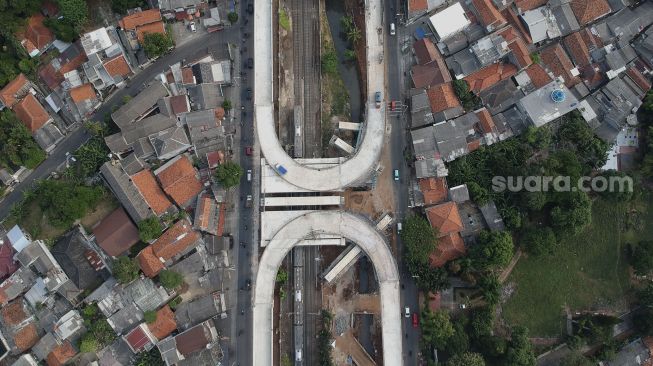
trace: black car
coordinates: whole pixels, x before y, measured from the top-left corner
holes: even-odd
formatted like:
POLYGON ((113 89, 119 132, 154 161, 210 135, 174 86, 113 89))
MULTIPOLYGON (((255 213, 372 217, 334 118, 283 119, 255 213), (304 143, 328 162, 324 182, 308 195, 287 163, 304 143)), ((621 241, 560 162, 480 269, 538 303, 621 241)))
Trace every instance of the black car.
POLYGON ((252 90, 251 88, 247 88, 246 91, 246 98, 249 102, 252 98, 252 90))
POLYGON ((253 58, 248 58, 246 61, 246 67, 250 69, 253 69, 254 65, 254 62, 253 58))
POLYGON ((248 289, 248 292, 251 288, 251 280, 249 279, 247 279, 245 283, 245 287, 247 291, 248 289))
POLYGON ((246 10, 249 15, 253 15, 254 11, 254 7, 252 3, 249 3, 247 6, 247 10, 246 10))

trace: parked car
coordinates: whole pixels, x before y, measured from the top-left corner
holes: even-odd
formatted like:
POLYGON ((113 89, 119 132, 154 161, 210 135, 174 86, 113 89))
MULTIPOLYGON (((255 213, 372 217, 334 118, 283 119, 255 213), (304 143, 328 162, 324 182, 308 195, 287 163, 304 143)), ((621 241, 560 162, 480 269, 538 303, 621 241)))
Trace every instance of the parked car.
POLYGON ((252 147, 248 146, 246 147, 245 148, 245 153, 247 156, 251 156, 252 154, 252 147))
POLYGON ((252 98, 252 90, 251 88, 247 88, 246 91, 246 98, 249 102, 252 98))
POLYGON ((399 176, 399 171, 398 169, 394 169, 394 179, 395 181, 399 181, 400 177, 399 176))
POLYGON ((410 313, 410 309, 409 307, 405 307, 405 316, 406 318, 410 318, 411 314, 410 313))
POLYGON ((197 31, 196 27, 195 22, 190 22, 189 27, 189 28, 192 32, 196 32, 197 31))
POLYGON ((247 279, 245 283, 245 286, 246 290, 249 290, 247 291, 251 290, 251 280, 249 279, 247 279))
POLYGON ((395 36, 396 32, 395 25, 396 24, 392 23, 390 25, 390 34, 391 36, 395 36))
POLYGON ((380 108, 381 107, 382 99, 381 92, 377 91, 375 94, 375 100, 376 108, 380 108))
POLYGON ((251 182, 252 178, 252 171, 253 170, 249 169, 247 171, 247 181, 250 182, 251 182))
POLYGON ((252 3, 249 3, 247 6, 246 12, 250 15, 253 15, 254 11, 254 7, 252 3))
POLYGON ((250 69, 253 69, 254 65, 254 62, 253 58, 248 58, 246 61, 246 67, 250 69))
POLYGON ((417 328, 419 323, 418 315, 417 313, 413 313, 412 316, 412 324, 414 328, 417 328))

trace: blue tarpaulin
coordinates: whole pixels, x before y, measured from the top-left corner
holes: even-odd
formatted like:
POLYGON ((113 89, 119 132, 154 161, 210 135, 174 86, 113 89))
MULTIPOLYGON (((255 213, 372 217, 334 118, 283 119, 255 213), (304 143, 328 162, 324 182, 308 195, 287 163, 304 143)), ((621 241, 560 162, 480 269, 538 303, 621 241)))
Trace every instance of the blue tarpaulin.
POLYGON ((415 31, 415 38, 418 40, 420 40, 424 38, 426 34, 426 32, 421 27, 417 27, 415 31))

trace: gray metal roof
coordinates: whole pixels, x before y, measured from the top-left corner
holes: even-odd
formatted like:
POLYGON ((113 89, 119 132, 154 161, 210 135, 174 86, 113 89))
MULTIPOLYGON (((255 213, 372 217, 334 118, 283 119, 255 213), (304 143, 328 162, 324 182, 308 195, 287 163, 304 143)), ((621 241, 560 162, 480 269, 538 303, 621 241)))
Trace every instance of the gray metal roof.
POLYGON ((137 95, 111 115, 113 120, 121 130, 125 129, 137 119, 142 116, 156 105, 158 100, 168 95, 168 89, 159 81, 154 81, 137 95))
POLYGON ((465 202, 470 200, 470 195, 466 184, 463 184, 458 186, 452 187, 449 188, 449 199, 454 202, 459 203, 465 202))
POLYGON ((512 79, 506 79, 487 89, 481 92, 479 96, 489 112, 493 115, 503 111, 509 108, 519 101, 524 96, 524 92, 516 86, 512 79))
POLYGON ((474 54, 469 51, 469 49, 465 49, 445 59, 448 68, 451 69, 456 77, 466 76, 480 69, 482 65, 478 60, 474 54))
POLYGON ((164 160, 171 158, 188 149, 191 147, 190 142, 183 127, 175 126, 149 136, 149 139, 159 159, 164 160))
POLYGON ((562 36, 565 36, 576 31, 580 29, 580 27, 574 14, 569 3, 565 3, 551 9, 554 16, 557 22, 562 36))
POLYGON ((578 99, 561 83, 555 80, 550 83, 530 94, 522 98, 517 104, 518 108, 525 113, 536 127, 540 127, 561 116, 577 108, 578 104, 578 99), (564 93, 565 99, 561 102, 554 102, 552 98, 552 94, 555 90, 559 90, 564 93))
POLYGON ((220 312, 219 298, 217 298, 217 294, 207 294, 193 301, 182 303, 175 312, 176 321, 180 330, 185 330, 204 321, 209 319, 219 314, 220 312))
POLYGON ((516 136, 525 131, 530 124, 522 113, 518 111, 516 107, 512 107, 505 111, 498 114, 494 116, 495 123, 501 123, 508 126, 516 136))
POLYGON ((433 131, 431 127, 424 128, 411 131, 412 140, 414 151, 416 156, 422 156, 428 158, 432 158, 437 150, 435 136, 433 135, 433 131))
POLYGON ((215 84, 198 84, 196 85, 192 85, 187 87, 188 94, 192 110, 202 110, 220 107, 224 99, 220 92, 219 85, 215 84))
POLYGON ((152 215, 153 212, 144 199, 137 188, 126 173, 122 168, 119 162, 116 162, 114 166, 111 161, 102 165, 100 171, 105 180, 122 205, 133 220, 137 223, 152 215))
POLYGON ((177 123, 177 119, 168 117, 162 114, 157 114, 150 117, 145 118, 130 125, 130 128, 123 130, 123 136, 127 144, 133 144, 139 139, 148 137, 151 135, 175 126, 177 123))
POLYGON ((498 231, 505 230, 504 222, 503 221, 501 215, 500 215, 494 202, 490 201, 490 202, 484 205, 479 207, 483 217, 489 229, 494 231, 498 231))
POLYGON ((621 39, 630 40, 645 28, 653 23, 653 3, 649 2, 644 2, 633 10, 627 7, 624 8, 608 17, 605 22, 610 32, 610 36, 607 40, 613 37, 620 37, 621 39))
POLYGON ((33 136, 36 141, 43 150, 47 151, 51 149, 57 143, 63 139, 63 135, 59 130, 54 123, 48 123, 36 131, 33 136))

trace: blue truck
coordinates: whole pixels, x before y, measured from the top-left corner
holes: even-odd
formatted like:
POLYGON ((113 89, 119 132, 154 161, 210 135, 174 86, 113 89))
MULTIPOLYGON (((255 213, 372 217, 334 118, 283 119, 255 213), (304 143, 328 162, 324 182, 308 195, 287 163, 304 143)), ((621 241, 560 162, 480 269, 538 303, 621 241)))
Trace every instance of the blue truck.
POLYGON ((275 164, 275 168, 280 175, 285 175, 287 172, 286 168, 282 165, 281 164, 277 164, 276 166, 275 164))

